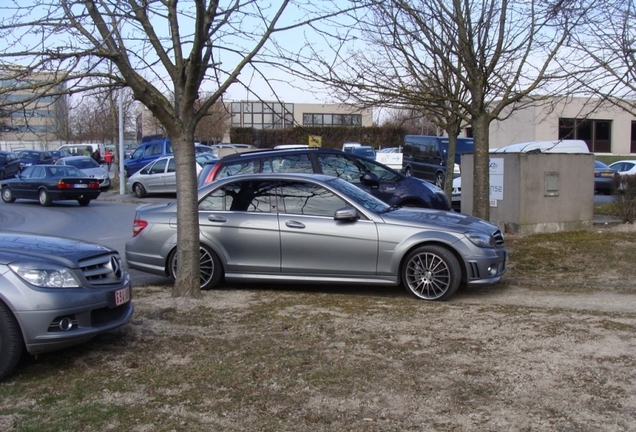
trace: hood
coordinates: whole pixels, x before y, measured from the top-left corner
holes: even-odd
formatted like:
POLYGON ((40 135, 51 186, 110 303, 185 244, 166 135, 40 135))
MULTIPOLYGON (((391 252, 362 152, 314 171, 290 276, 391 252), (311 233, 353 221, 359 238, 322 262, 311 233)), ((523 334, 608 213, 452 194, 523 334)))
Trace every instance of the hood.
POLYGON ((0 264, 6 264, 23 261, 45 261, 49 262, 53 261, 65 266, 73 268, 79 267, 78 262, 85 258, 106 253, 111 253, 112 250, 101 245, 89 243, 77 240, 55 237, 17 233, 0 232, 0 264))
POLYGON ((85 174, 90 177, 93 177, 100 178, 106 175, 107 175, 107 173, 104 169, 100 167, 95 167, 97 168, 85 168, 80 170, 85 174))
POLYGON ((446 230, 451 230, 456 232, 463 233, 470 231, 476 231, 491 234, 499 229, 496 225, 476 217, 456 212, 407 207, 409 208, 401 208, 381 215, 386 223, 390 223, 403 225, 420 226, 433 229, 442 227, 446 230))

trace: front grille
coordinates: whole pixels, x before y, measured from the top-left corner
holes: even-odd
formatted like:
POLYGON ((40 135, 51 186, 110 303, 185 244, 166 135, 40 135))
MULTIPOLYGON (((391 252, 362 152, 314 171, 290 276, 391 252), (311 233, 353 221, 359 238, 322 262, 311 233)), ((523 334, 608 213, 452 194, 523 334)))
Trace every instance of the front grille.
POLYGON ((503 235, 500 230, 496 230, 493 234, 493 236, 495 240, 495 245, 498 247, 503 247, 504 245, 504 239, 503 235))
POLYGON ((117 284, 121 282, 124 272, 123 264, 118 254, 109 254, 92 257, 79 262, 81 271, 90 284, 99 286, 117 284))

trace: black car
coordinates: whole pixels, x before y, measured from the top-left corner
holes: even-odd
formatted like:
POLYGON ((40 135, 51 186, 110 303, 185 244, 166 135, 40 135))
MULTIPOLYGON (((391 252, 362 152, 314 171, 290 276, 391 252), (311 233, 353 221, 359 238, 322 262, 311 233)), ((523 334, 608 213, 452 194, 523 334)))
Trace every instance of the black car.
POLYGON ((11 152, 0 151, 0 180, 13 177, 20 172, 21 168, 20 160, 17 155, 11 152))
POLYGON ((24 150, 18 153, 18 158, 20 159, 21 169, 32 165, 45 164, 53 164, 54 160, 52 155, 49 151, 31 150, 24 150))
POLYGON ((77 200, 81 206, 87 206, 91 200, 96 199, 100 193, 100 184, 98 179, 86 176, 83 172, 73 166, 61 165, 34 165, 24 169, 16 178, 0 181, 2 200, 7 203, 13 203, 17 199, 27 199, 38 200, 42 206, 50 206, 53 200, 77 200))
POLYGON ((342 178, 357 186, 392 206, 406 206, 450 210, 450 201, 441 189, 432 184, 419 179, 406 176, 386 166, 368 158, 336 149, 315 148, 313 149, 291 149, 245 152, 226 156, 216 163, 205 165, 199 176, 199 187, 209 183, 218 178, 241 174, 265 172, 274 172, 289 173, 296 172, 325 174, 342 178))

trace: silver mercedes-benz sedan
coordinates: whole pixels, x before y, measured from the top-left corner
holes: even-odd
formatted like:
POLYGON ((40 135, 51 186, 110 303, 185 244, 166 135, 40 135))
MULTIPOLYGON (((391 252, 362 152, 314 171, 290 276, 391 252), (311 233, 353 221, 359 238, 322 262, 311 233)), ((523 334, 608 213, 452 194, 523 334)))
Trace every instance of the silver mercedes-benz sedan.
MULTIPOLYGON (((238 282, 335 283, 369 285, 402 285, 417 298, 427 300, 445 300, 453 295, 461 283, 469 285, 491 284, 499 281, 505 271, 507 254, 503 236, 498 227, 480 219, 458 213, 431 209, 391 207, 345 180, 330 176, 310 174, 272 174, 233 175, 214 182, 198 190, 200 237, 201 289, 211 289, 223 280, 238 282)), ((126 243, 125 256, 129 267, 154 274, 175 277, 177 265, 177 206, 175 202, 166 204, 148 204, 138 208, 133 224, 133 237, 126 243)))

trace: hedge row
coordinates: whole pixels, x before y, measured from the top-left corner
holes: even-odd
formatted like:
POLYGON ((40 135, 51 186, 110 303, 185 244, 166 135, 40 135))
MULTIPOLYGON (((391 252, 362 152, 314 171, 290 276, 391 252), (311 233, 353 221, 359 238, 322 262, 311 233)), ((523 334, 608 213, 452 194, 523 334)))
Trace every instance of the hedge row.
POLYGON ((373 126, 369 127, 299 127, 284 129, 231 128, 230 133, 231 143, 237 143, 252 144, 259 148, 271 148, 277 145, 286 144, 309 144, 309 136, 321 136, 321 146, 327 148, 341 148, 344 142, 359 142, 377 148, 396 147, 402 145, 406 133, 402 128, 381 126, 382 127, 373 126))

